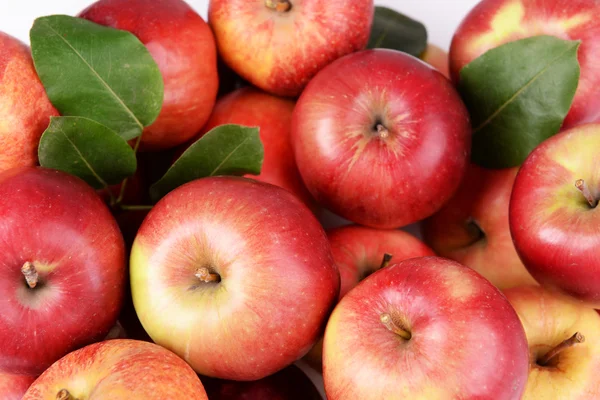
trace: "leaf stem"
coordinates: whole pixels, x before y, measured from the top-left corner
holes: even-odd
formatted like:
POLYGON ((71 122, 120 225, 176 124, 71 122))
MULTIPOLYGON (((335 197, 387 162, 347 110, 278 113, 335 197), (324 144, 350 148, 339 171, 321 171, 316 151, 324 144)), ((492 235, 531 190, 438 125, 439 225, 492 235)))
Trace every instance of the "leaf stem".
POLYGON ((154 207, 151 205, 119 205, 119 208, 124 211, 139 211, 150 210, 154 207))

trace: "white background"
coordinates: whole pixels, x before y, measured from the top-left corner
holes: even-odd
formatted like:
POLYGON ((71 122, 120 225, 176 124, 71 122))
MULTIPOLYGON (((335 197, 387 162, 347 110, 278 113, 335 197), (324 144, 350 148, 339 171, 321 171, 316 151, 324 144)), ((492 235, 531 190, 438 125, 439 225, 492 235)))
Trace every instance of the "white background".
MULTIPOLYGON (((448 48, 454 31, 467 12, 476 4, 479 0, 376 0, 375 4, 388 6, 424 23, 428 27, 430 41, 446 49, 448 48)), ((28 43, 28 33, 35 17, 55 14, 61 14, 74 15, 92 3, 92 0, 0 0, 0 30, 28 43)), ((207 14, 208 0, 187 0, 205 19, 207 14)))

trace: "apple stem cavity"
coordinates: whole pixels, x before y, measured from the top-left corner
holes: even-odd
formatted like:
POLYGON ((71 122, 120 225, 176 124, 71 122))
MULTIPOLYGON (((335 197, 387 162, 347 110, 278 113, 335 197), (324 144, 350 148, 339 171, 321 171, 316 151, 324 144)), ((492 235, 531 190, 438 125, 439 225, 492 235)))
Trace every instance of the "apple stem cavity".
POLYGON ((382 260, 380 267, 380 269, 382 269, 388 266, 390 263, 393 256, 394 255, 388 254, 390 253, 385 253, 382 260))
POLYGON ((291 11, 292 5, 290 1, 290 0, 265 0, 265 5, 269 8, 277 11, 283 13, 291 11))
POLYGON ((390 314, 386 313, 380 314, 380 320, 387 329, 392 332, 396 334, 406 340, 410 340, 412 336, 410 332, 402 327, 398 326, 390 314))
POLYGON ((381 123, 377 123, 375 127, 375 131, 377 132, 377 136, 381 138, 381 139, 385 139, 389 137, 389 130, 381 123))
POLYGON ((29 287, 29 288, 34 289, 37 285, 39 280, 39 276, 34 264, 30 262, 25 262, 21 269, 21 271, 25 278, 26 282, 29 287))
POLYGON ((591 208, 593 208, 597 207, 598 203, 598 201, 591 192, 587 184, 586 183, 583 179, 580 179, 575 182, 575 186, 580 190, 585 198, 588 202, 591 208))
POLYGON ((540 366, 546 366, 557 356, 563 351, 568 348, 585 341, 585 337, 579 332, 576 333, 556 346, 537 361, 540 366))
POLYGON ((57 393, 56 398, 56 400, 78 400, 74 397, 73 397, 67 389, 62 389, 57 393))
POLYGON ((207 267, 200 267, 202 268, 198 268, 195 274, 196 277, 203 282, 208 283, 216 282, 220 282, 221 278, 219 274, 211 272, 207 267))

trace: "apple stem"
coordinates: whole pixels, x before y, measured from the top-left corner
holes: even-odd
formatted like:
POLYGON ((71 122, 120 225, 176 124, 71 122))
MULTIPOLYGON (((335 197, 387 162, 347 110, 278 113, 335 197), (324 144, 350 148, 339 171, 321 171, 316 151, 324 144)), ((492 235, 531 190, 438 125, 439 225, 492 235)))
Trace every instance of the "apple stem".
POLYGON ((410 332, 403 328, 397 325, 389 313, 384 313, 380 315, 380 320, 387 329, 401 337, 406 340, 410 340, 412 336, 410 332))
POLYGON ((21 269, 21 271, 25 278, 28 285, 31 289, 35 288, 38 284, 39 276, 34 264, 30 262, 25 262, 21 269))
POLYGON ((581 191, 583 195, 586 199, 591 207, 594 208, 598 205, 598 201, 599 200, 594 197, 585 181, 582 179, 580 179, 575 182, 575 186, 581 191))
POLYGON ((376 126, 376 130, 379 137, 383 139, 386 139, 389 135, 389 131, 383 124, 379 123, 376 126))
POLYGON ((56 400, 78 400, 74 397, 73 397, 67 389, 62 389, 57 393, 56 398, 56 400))
POLYGON ((577 332, 570 337, 570 338, 565 340, 552 349, 541 358, 538 361, 538 365, 545 366, 549 364, 551 360, 564 350, 573 346, 579 343, 583 343, 585 341, 585 337, 579 332, 577 332))
POLYGON ((290 0, 265 0, 265 5, 269 8, 277 11, 282 13, 290 11, 292 7, 290 0))
POLYGON ((205 267, 202 267, 196 270, 195 276, 200 280, 206 283, 215 282, 219 282, 220 280, 220 275, 216 273, 212 273, 209 269, 205 267))
POLYGON ((382 269, 388 266, 390 263, 393 256, 391 254, 387 253, 385 253, 382 260, 380 267, 380 269, 382 269))

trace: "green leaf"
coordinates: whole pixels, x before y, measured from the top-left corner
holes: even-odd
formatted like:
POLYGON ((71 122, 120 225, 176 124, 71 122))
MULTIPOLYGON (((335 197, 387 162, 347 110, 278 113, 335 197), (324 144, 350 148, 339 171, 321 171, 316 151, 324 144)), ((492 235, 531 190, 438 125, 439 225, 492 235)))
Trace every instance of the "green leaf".
POLYGON ((144 45, 131 33, 102 26, 83 19, 60 15, 37 18, 30 32, 31 47, 35 67, 51 101, 61 114, 67 116, 80 116, 92 119, 110 128, 127 140, 134 138, 140 135, 144 127, 150 125, 157 117, 162 106, 164 86, 161 74, 154 60, 144 45))
POLYGON ((426 27, 421 23, 386 7, 376 6, 375 9, 374 18, 369 41, 367 48, 386 48, 402 51, 419 58, 426 49, 428 40, 426 27))
POLYGON ((92 120, 82 117, 52 117, 49 126, 41 138, 38 151, 40 164, 45 167, 61 170, 81 178, 96 189, 100 189, 112 184, 116 184, 135 173, 137 166, 135 153, 125 140, 110 129, 92 120))
POLYGON ((179 186, 196 179, 212 176, 223 175, 231 175, 260 174, 265 152, 259 136, 259 128, 229 124, 219 126, 211 130, 189 147, 171 167, 162 178, 151 187, 150 193, 153 200, 157 201, 169 192, 179 186))
POLYGON ((472 158, 475 163, 488 168, 506 168, 520 165, 537 145, 558 132, 572 104, 579 80, 580 70, 577 55, 580 42, 563 40, 549 36, 537 36, 505 44, 489 51, 466 66, 461 71, 460 91, 470 112, 474 129, 473 138, 472 158))

